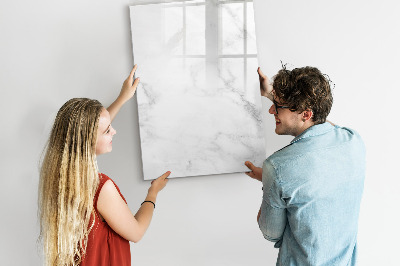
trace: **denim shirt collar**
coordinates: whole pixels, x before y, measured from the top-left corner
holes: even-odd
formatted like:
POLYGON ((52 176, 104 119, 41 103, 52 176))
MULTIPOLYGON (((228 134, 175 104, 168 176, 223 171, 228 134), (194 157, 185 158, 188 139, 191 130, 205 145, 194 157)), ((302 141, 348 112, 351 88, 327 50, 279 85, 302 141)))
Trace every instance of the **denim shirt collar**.
POLYGON ((326 133, 334 128, 334 126, 328 122, 325 122, 325 123, 312 126, 294 138, 290 143, 291 144, 298 141, 298 140, 310 137, 321 135, 326 133))

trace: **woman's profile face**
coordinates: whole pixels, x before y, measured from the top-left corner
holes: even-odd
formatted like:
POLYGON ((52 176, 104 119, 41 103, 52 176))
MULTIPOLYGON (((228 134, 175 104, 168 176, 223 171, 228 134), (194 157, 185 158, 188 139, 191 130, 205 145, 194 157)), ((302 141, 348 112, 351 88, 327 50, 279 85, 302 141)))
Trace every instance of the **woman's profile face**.
POLYGON ((97 136, 96 151, 96 155, 107 153, 112 151, 112 137, 116 134, 116 130, 111 126, 111 122, 109 113, 104 107, 100 115, 99 120, 97 136))

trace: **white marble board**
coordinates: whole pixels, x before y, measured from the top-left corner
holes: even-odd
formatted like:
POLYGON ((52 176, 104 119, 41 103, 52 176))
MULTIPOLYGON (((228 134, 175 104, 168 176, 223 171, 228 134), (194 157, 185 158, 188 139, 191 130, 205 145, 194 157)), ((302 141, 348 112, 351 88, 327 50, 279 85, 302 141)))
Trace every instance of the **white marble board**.
POLYGON ((249 160, 260 166, 265 157, 260 95, 258 86, 257 65, 253 11, 251 2, 221 4, 214 1, 188 1, 177 3, 149 4, 130 6, 130 12, 134 63, 139 65, 136 75, 141 81, 137 91, 138 112, 144 180, 154 179, 168 170, 172 172, 170 177, 182 177, 241 172, 248 171, 243 162, 249 160))

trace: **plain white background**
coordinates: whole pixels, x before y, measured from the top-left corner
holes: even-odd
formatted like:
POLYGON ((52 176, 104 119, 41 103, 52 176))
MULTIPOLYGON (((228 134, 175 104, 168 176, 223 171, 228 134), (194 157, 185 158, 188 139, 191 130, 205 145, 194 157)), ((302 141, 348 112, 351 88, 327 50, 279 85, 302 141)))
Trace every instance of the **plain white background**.
MULTIPOLYGON (((2 1, 0 12, 0 87, 1 122, 0 126, 1 168, 0 200, 1 204, 0 255, 3 265, 42 265, 38 240, 37 204, 38 162, 56 112, 63 103, 73 97, 97 98, 107 107, 118 94, 123 81, 129 73, 133 63, 130 36, 129 6, 135 1, 49 1, 2 1)), ((257 31, 262 34, 258 42, 267 47, 259 49, 260 63, 270 76, 276 73, 282 60, 294 66, 315 65, 330 75, 336 84, 334 92, 334 105, 329 119, 338 124, 356 129, 364 138, 367 148, 367 173, 359 225, 360 265, 396 265, 399 246, 398 211, 399 191, 398 155, 399 103, 398 70, 400 39, 398 30, 400 23, 396 15, 400 12, 399 4, 394 1, 319 1, 303 1, 305 5, 299 6, 293 1, 258 1, 257 31), (310 32, 317 33, 318 38, 310 36, 310 32), (316 17, 314 12, 325 11, 316 17)), ((274 265, 277 253, 272 244, 263 239, 256 223, 256 215, 261 202, 261 184, 242 174, 220 175, 172 179, 159 196, 153 221, 143 240, 131 246, 133 265, 216 265, 274 265)), ((139 142, 136 97, 124 106, 113 124, 117 131, 114 141, 113 153, 98 157, 100 170, 112 177, 119 186, 132 211, 137 211, 151 182, 143 180, 139 142)), ((274 119, 268 115, 269 102, 263 100, 267 155, 287 144, 291 138, 274 135, 274 119)))

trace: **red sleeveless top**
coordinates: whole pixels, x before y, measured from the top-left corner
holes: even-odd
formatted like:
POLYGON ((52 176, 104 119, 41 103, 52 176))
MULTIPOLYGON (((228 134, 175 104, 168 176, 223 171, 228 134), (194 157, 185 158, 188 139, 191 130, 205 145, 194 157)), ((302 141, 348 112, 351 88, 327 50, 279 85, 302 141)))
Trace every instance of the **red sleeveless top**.
MULTIPOLYGON (((106 222, 101 220, 97 207, 98 196, 101 190, 106 181, 111 180, 114 184, 122 198, 126 202, 118 187, 114 182, 114 181, 104 174, 99 174, 100 182, 94 198, 95 220, 94 225, 89 234, 88 239, 86 253, 82 259, 81 266, 101 266, 105 265, 110 266, 116 265, 121 266, 131 266, 131 261, 130 246, 129 241, 117 234, 106 222)), ((91 220, 89 224, 91 224, 91 220)))

